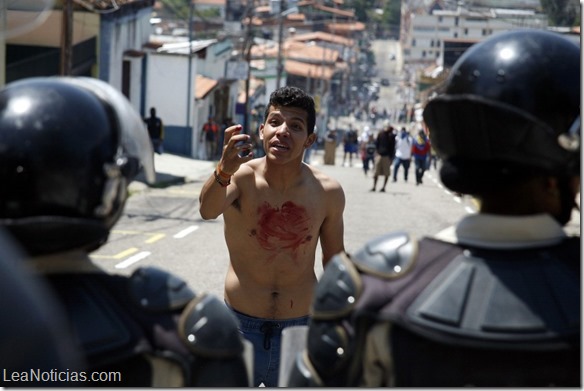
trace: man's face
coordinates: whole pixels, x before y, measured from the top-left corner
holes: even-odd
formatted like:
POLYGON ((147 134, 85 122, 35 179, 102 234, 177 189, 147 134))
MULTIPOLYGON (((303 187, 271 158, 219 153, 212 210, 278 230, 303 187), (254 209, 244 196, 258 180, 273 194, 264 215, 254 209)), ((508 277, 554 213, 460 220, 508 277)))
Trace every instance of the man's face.
POLYGON ((284 107, 278 108, 271 106, 269 114, 265 123, 260 126, 260 137, 263 141, 264 148, 267 156, 281 159, 301 157, 305 149, 313 143, 316 136, 312 134, 308 137, 307 122, 307 115, 306 111, 300 108, 292 107, 284 107))

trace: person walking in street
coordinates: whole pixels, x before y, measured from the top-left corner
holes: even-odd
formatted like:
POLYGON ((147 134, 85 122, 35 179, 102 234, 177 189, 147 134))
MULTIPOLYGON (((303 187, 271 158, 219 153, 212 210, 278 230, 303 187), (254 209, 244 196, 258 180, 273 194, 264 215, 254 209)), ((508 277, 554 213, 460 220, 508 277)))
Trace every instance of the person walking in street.
POLYGON ((345 133, 343 137, 344 149, 343 162, 343 166, 345 166, 348 154, 349 167, 350 165, 352 168, 353 155, 357 155, 358 151, 358 135, 356 131, 350 126, 349 130, 345 133))
POLYGON ((144 121, 146 124, 152 145, 154 152, 162 154, 164 150, 163 146, 164 138, 164 126, 162 121, 158 116, 157 118, 156 107, 152 107, 150 110, 150 116, 144 119, 144 121))
POLYGON ((394 132, 394 127, 388 123, 381 132, 378 133, 375 143, 376 151, 377 154, 375 160, 372 192, 375 192, 379 176, 384 176, 384 181, 380 192, 385 192, 386 187, 390 175, 391 163, 395 156, 396 142, 396 136, 394 132))
MULTIPOLYGON (((216 295, 195 294, 181 277, 157 267, 139 267, 130 275, 108 273, 92 260, 91 253, 106 243, 113 228, 122 216, 129 196, 129 184, 142 172, 148 183, 155 183, 154 154, 143 120, 123 94, 107 83, 94 78, 54 77, 39 77, 13 81, 0 90, 0 216, 0 228, 6 230, 26 253, 26 267, 42 279, 64 312, 68 331, 87 366, 84 375, 75 371, 55 372, 59 379, 77 375, 77 387, 86 386, 135 387, 244 387, 250 384, 244 353, 246 342, 238 331, 237 320, 216 295)), ((22 337, 20 329, 12 336, 16 340, 22 337)), ((29 314, 29 321, 35 321, 35 314, 29 314)), ((20 344, 34 343, 24 338, 20 344)), ((14 355, 26 353, 15 350, 14 355)))
POLYGON ((395 156, 393 166, 393 182, 397 182, 398 171, 400 166, 404 167, 403 168, 404 174, 404 181, 407 182, 411 159, 412 138, 407 131, 405 127, 402 127, 400 133, 396 137, 395 156))
POLYGON ((564 228, 576 209, 581 184, 581 53, 579 45, 555 32, 532 29, 501 32, 471 46, 452 66, 442 92, 427 103, 422 114, 433 146, 442 159, 440 178, 447 189, 478 197, 480 213, 466 215, 453 226, 433 236, 417 239, 403 230, 377 237, 351 255, 340 253, 328 265, 316 288, 305 350, 296 357, 288 387, 369 387, 458 388, 462 387, 503 388, 582 387, 581 326, 581 235, 569 235, 564 228))
POLYGON ((202 142, 204 137, 205 143, 205 148, 207 160, 214 161, 217 151, 217 143, 219 127, 215 122, 213 117, 209 116, 207 122, 203 125, 201 134, 200 138, 200 142, 202 142))
POLYGON ((423 183, 422 180, 424 173, 427 167, 430 151, 430 142, 428 138, 423 130, 419 130, 417 137, 414 140, 412 144, 411 154, 413 158, 415 167, 416 185, 419 185, 423 183))
POLYGON ((363 139, 360 143, 360 153, 362 161, 364 175, 367 176, 370 168, 370 165, 374 163, 375 154, 376 150, 375 140, 375 136, 368 132, 362 135, 363 139))
POLYGON ((235 125, 226 130, 223 152, 216 169, 203 186, 200 196, 200 214, 203 219, 211 220, 223 215, 225 238, 229 252, 230 262, 225 281, 225 301, 240 321, 241 333, 254 344, 254 386, 277 387, 278 381, 282 330, 293 325, 307 325, 310 305, 317 279, 314 271, 317 245, 322 249, 323 268, 333 255, 343 249, 345 194, 338 181, 302 161, 304 151, 316 141, 315 126, 316 114, 313 98, 299 88, 285 86, 272 92, 259 130, 266 156, 255 159, 253 153, 241 157, 241 149, 251 149, 250 136, 242 133, 242 125, 235 125))

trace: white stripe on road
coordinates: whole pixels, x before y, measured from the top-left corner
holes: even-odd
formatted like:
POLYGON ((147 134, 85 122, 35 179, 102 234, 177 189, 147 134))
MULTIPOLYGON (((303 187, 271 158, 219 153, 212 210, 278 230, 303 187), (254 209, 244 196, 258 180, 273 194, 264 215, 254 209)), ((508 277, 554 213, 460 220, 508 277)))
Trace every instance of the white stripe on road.
POLYGON ((143 251, 115 265, 116 270, 117 269, 123 269, 149 256, 152 253, 145 251, 143 251))
POLYGON ((180 239, 185 237, 191 233, 195 231, 200 227, 197 226, 191 226, 181 231, 173 236, 176 239, 180 239))

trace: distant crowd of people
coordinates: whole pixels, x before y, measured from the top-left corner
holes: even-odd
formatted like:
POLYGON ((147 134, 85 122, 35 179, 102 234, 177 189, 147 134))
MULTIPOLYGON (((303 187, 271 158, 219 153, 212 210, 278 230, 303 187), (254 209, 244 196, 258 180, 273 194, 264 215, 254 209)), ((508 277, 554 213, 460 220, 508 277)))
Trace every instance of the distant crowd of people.
MULTIPOLYGON (((390 176, 392 177, 392 182, 397 182, 400 169, 402 169, 404 182, 408 182, 411 163, 413 162, 415 170, 415 185, 422 185, 424 173, 431 167, 437 170, 437 162, 438 158, 425 131, 420 129, 414 137, 404 126, 398 129, 386 120, 381 130, 376 134, 372 132, 369 126, 365 126, 359 135, 351 126, 343 135, 343 166, 353 166, 353 159, 359 156, 365 176, 371 171, 373 176, 373 183, 372 192, 376 191, 379 177, 383 177, 383 182, 380 191, 385 192, 390 176)), ((328 132, 331 138, 336 138, 336 132, 328 132)))

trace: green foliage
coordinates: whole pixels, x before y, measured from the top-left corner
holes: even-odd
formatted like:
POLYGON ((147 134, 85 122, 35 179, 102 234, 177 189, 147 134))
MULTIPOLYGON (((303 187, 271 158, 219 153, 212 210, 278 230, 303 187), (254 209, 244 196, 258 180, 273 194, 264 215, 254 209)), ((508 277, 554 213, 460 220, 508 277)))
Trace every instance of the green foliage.
POLYGON ((580 24, 581 18, 579 0, 540 0, 544 13, 548 14, 549 24, 553 26, 576 26, 580 24))
POLYGON ((213 8, 202 10, 200 10, 195 8, 194 12, 195 14, 203 19, 211 18, 215 18, 220 16, 220 12, 219 8, 213 8))
POLYGON ((355 10, 356 17, 358 21, 365 23, 369 22, 369 14, 368 10, 371 10, 374 2, 373 0, 353 0, 349 2, 348 6, 355 10))
POLYGON ((179 19, 188 19, 189 13, 190 0, 161 0, 165 8, 166 8, 171 12, 179 19))
POLYGON ((401 15, 401 6, 402 0, 349 0, 345 3, 347 7, 354 9, 357 20, 364 23, 369 26, 376 25, 377 29, 384 30, 394 33, 399 32, 399 28, 401 15))
MULTIPOLYGON (((190 10, 189 11, 190 0, 161 0, 165 8, 167 8, 170 12, 174 14, 177 19, 188 19, 190 10)), ((199 9, 195 6, 193 8, 193 15, 202 18, 202 19, 215 18, 220 16, 220 12, 219 8, 199 9)))

